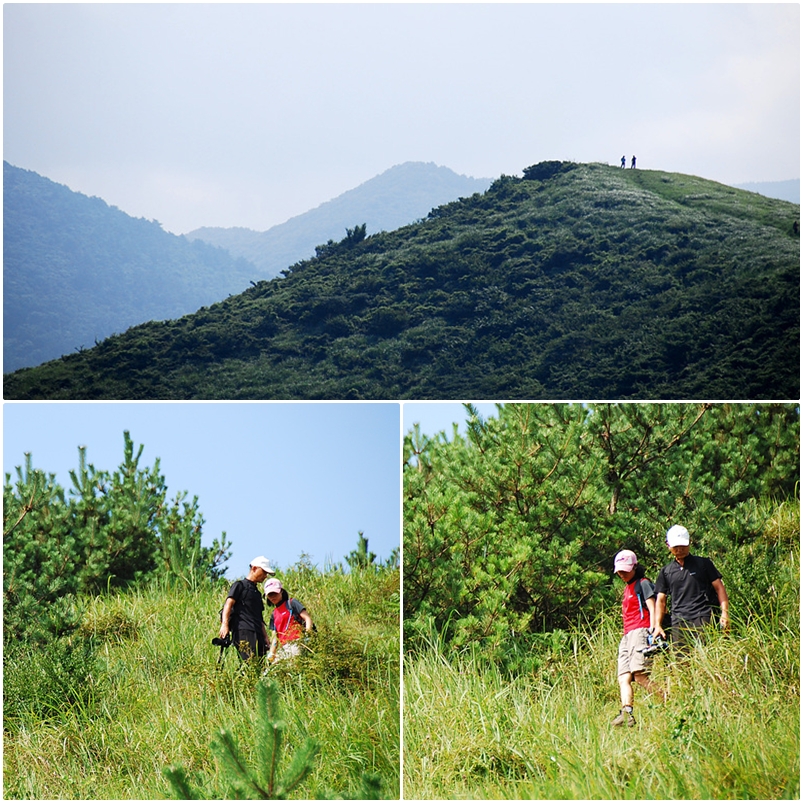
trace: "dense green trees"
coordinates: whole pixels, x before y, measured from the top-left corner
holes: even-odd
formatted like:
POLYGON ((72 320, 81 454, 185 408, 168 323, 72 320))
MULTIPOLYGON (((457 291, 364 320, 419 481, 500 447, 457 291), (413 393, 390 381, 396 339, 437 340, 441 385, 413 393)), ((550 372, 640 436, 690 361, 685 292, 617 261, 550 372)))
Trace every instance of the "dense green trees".
POLYGON ((467 437, 427 437, 416 430, 405 439, 404 504, 404 601, 406 645, 415 647, 418 636, 430 636, 433 629, 456 648, 479 640, 501 659, 511 637, 564 627, 597 614, 601 605, 612 603, 611 565, 617 550, 631 547, 652 572, 667 561, 664 533, 672 523, 683 523, 693 535, 695 549, 714 556, 736 588, 749 583, 751 595, 771 594, 771 564, 777 549, 789 549, 788 535, 779 542, 766 538, 767 502, 795 498, 799 476, 799 408, 794 404, 697 404, 500 404, 498 417, 483 422, 470 407, 467 437))
POLYGON ((20 640, 46 642, 70 632, 80 620, 77 596, 122 588, 134 582, 156 575, 194 588, 201 578, 215 579, 223 573, 221 567, 229 555, 225 533, 209 547, 201 546, 202 519, 196 498, 189 502, 182 491, 171 501, 157 459, 152 467, 140 467, 142 444, 136 452, 128 432, 124 433, 124 460, 115 472, 96 469, 86 458, 85 447, 79 447, 79 467, 70 472, 72 486, 67 493, 55 481, 55 477, 33 467, 33 457, 27 453, 24 466, 17 467, 15 483, 7 473, 4 485, 3 537, 3 621, 4 644, 20 640))
POLYGON ((235 398, 786 399, 799 398, 799 235, 793 233, 800 207, 680 174, 562 163, 528 167, 524 180, 503 175, 488 191, 434 209, 427 219, 393 232, 370 235, 348 247, 343 241, 321 246, 317 257, 287 267, 283 278, 257 284, 245 292, 178 320, 140 325, 85 352, 4 377, 5 398, 235 398))

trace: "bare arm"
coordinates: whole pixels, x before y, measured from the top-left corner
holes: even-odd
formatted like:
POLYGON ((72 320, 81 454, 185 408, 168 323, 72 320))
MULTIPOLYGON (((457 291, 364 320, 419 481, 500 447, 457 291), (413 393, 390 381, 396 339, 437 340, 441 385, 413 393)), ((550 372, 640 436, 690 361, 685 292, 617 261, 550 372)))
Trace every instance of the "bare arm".
POLYGON ((646 600, 647 607, 650 615, 650 631, 653 632, 656 626, 657 621, 656 614, 656 602, 654 597, 651 597, 646 600))
POLYGON ((720 621, 720 628, 723 630, 729 630, 729 599, 724 584, 721 578, 713 581, 712 585, 716 592, 721 610, 720 621))
POLYGON ((232 597, 228 597, 224 605, 221 616, 221 626, 219 634, 221 639, 225 639, 229 632, 229 623, 230 615, 236 601, 232 597))
POLYGON ((660 592, 656 595, 655 610, 655 623, 653 626, 653 633, 666 639, 666 634, 662 627, 663 618, 666 611, 666 601, 667 595, 664 593, 660 592))
POLYGON ((306 632, 311 632, 313 627, 313 623, 311 617, 305 608, 304 610, 301 611, 300 616, 303 621, 305 625, 306 632))

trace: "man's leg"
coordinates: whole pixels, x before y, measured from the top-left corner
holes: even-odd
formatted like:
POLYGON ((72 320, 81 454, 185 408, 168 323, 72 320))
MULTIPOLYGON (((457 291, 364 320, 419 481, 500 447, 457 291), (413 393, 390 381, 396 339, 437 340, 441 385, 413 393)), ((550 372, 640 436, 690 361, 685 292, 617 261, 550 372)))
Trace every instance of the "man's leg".
POLYGON ((673 623, 671 630, 671 643, 673 648, 683 657, 688 657, 693 646, 700 644, 704 642, 705 632, 706 627, 712 618, 710 612, 707 616, 699 617, 693 620, 681 621, 676 624, 673 623))
POLYGON ((253 631, 240 630, 236 635, 236 639, 234 642, 238 650, 240 657, 243 661, 248 661, 254 656, 263 657, 266 652, 266 646, 260 634, 253 631))

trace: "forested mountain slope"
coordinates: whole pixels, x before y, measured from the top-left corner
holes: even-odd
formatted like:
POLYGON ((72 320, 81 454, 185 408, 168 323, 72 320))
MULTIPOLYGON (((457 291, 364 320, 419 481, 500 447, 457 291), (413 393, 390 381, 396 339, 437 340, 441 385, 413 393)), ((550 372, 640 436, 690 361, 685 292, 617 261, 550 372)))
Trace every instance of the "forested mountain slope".
POLYGON ((258 277, 254 267, 220 249, 165 232, 158 223, 131 217, 96 197, 90 198, 35 173, 3 163, 4 371, 38 364, 93 344, 114 333, 146 321, 175 318, 243 290, 258 277))
POLYGON ((502 176, 487 191, 433 210, 425 221, 365 238, 355 229, 340 243, 317 248, 318 257, 291 266, 283 278, 262 282, 242 293, 176 321, 144 324, 80 353, 5 377, 4 398, 386 398, 799 399, 799 206, 689 176, 587 164, 548 162, 525 169, 523 179, 502 176))
POLYGON ((491 179, 478 179, 456 174, 450 169, 430 163, 409 162, 393 167, 355 188, 305 213, 262 232, 241 228, 223 228, 205 227, 186 234, 189 239, 199 239, 228 250, 233 255, 246 258, 259 268, 259 278, 273 278, 289 265, 315 255, 315 246, 331 239, 340 240, 348 227, 365 224, 369 232, 390 231, 424 217, 436 206, 486 190, 491 183, 491 179))

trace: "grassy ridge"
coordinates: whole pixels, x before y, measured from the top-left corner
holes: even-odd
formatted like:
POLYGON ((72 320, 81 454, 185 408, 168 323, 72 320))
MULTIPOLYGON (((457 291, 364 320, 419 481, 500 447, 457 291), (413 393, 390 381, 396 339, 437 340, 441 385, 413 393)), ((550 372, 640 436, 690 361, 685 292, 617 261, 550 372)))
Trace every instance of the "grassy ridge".
MULTIPOLYGON (((183 764, 195 782, 209 793, 220 786, 219 769, 210 752, 210 737, 221 727, 231 728, 248 761, 254 758, 253 731, 256 675, 242 671, 233 650, 218 670, 218 649, 210 645, 227 587, 195 591, 152 587, 143 591, 90 600, 84 619, 84 633, 95 638, 98 660, 78 702, 47 717, 33 717, 20 710, 5 709, 4 798, 158 799, 169 795, 170 786, 162 771, 167 764, 183 764)), ((281 687, 282 709, 287 725, 287 760, 308 735, 322 745, 313 773, 296 793, 301 799, 334 792, 343 795, 359 788, 362 773, 380 773, 385 797, 398 795, 399 755, 398 572, 339 574, 321 574, 307 570, 282 576, 292 594, 304 602, 320 629, 311 654, 292 671, 273 672, 281 687)))
POLYGON ((322 248, 318 257, 292 265, 284 278, 259 283, 245 292, 173 322, 143 324, 86 351, 4 377, 4 398, 254 398, 496 398, 519 399, 572 398, 799 398, 799 206, 690 176, 658 171, 624 170, 603 165, 563 163, 557 171, 525 179, 501 176, 488 191, 432 210, 427 220, 397 230, 322 248))

